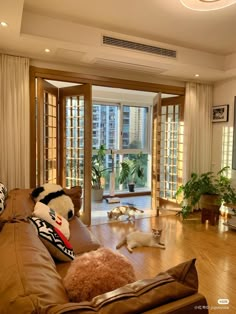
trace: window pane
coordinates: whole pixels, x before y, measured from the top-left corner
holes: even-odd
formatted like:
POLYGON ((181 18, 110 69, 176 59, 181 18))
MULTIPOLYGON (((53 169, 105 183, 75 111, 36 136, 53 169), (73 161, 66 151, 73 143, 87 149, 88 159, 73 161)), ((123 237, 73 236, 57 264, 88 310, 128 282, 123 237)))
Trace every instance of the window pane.
POLYGON ((123 127, 122 132, 123 136, 122 143, 122 148, 125 149, 142 149, 142 150, 147 148, 147 130, 148 132, 147 124, 148 108, 146 107, 141 107, 123 106, 123 127))
POLYGON ((79 185, 83 186, 84 166, 84 130, 83 132, 84 124, 84 96, 74 96, 72 97, 66 97, 65 117, 66 121, 65 134, 65 150, 66 172, 66 187, 70 187, 74 186, 79 185))
POLYGON ((142 188, 147 187, 148 166, 148 154, 124 154, 123 157, 123 161, 128 160, 130 161, 131 168, 131 172, 123 184, 123 188, 124 190, 128 189, 128 183, 135 183, 135 187, 138 188, 142 188), (138 169, 140 169, 143 175, 141 176, 139 175, 140 171, 138 169), (137 170, 132 173, 132 169, 136 168, 137 170), (139 166, 135 166, 135 165, 135 164, 139 166))
POLYGON ((97 149, 103 144, 108 149, 118 149, 118 112, 118 105, 106 105, 97 103, 93 103, 93 128, 92 132, 93 136, 93 148, 97 149))
MULTIPOLYGON (((92 140, 93 152, 103 144, 107 148, 105 163, 105 169, 102 180, 104 189, 109 193, 111 168, 112 161, 111 150, 118 150, 125 149, 125 154, 119 152, 115 152, 113 158, 114 156, 115 188, 116 191, 128 191, 128 187, 127 182, 120 184, 118 179, 120 170, 120 162, 126 157, 130 155, 130 149, 138 149, 142 151, 147 148, 147 121, 149 108, 147 107, 122 106, 117 103, 106 104, 93 101, 93 118, 92 127, 93 125, 92 134, 93 138, 92 140), (121 129, 123 135, 120 143, 120 133, 121 129), (120 108, 123 108, 123 114, 120 116, 120 108)), ((144 170, 144 178, 135 178, 136 184, 136 188, 148 188, 148 172, 147 168, 150 164, 147 160, 147 155, 144 155, 145 163, 143 166, 144 170)))
MULTIPOLYGON (((123 184, 119 184, 119 176, 121 168, 120 163, 123 160, 129 159, 129 160, 133 161, 137 160, 138 156, 137 154, 125 154, 123 155, 119 154, 115 154, 113 155, 114 161, 114 169, 113 169, 115 173, 115 191, 128 191, 128 185, 131 181, 130 182, 131 178, 132 180, 135 184, 135 189, 140 189, 149 187, 148 186, 148 156, 147 154, 143 154, 141 159, 140 161, 140 165, 143 170, 142 169, 143 174, 143 177, 139 177, 137 173, 132 174, 132 179, 131 177, 127 177, 123 184)), ((112 157, 109 151, 106 156, 106 158, 104 168, 106 169, 103 173, 103 187, 107 193, 109 193, 110 185, 110 176, 112 169, 112 157)))
POLYGON ((176 104, 175 106, 170 105, 165 107, 165 115, 163 110, 162 113, 163 113, 162 118, 161 133, 160 148, 160 197, 168 199, 174 199, 178 184, 178 180, 179 158, 181 140, 180 138, 181 134, 181 127, 179 121, 179 108, 176 104))
POLYGON ((44 176, 43 178, 44 182, 57 183, 57 165, 56 160, 57 156, 56 127, 57 129, 56 122, 56 97, 53 95, 45 91, 44 94, 44 153, 43 157, 44 167, 44 176))

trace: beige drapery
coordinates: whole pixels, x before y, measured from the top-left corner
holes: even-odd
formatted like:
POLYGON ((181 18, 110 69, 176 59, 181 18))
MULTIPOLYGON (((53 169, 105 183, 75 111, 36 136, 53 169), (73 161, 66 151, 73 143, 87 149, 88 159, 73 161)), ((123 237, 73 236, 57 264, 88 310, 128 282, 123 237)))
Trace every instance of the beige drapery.
POLYGON ((25 58, 5 55, 0 55, 0 147, 1 151, 0 166, 0 181, 4 183, 7 186, 8 190, 15 188, 25 188, 29 187, 29 181, 30 167, 29 163, 30 159, 29 154, 30 153, 29 128, 30 115, 29 108, 29 59, 25 58))
POLYGON ((211 171, 211 156, 212 134, 212 124, 211 120, 212 100, 213 89, 211 85, 190 82, 186 84, 185 108, 184 119, 184 170, 183 181, 186 182, 190 178, 191 172, 201 173, 204 172, 211 171))

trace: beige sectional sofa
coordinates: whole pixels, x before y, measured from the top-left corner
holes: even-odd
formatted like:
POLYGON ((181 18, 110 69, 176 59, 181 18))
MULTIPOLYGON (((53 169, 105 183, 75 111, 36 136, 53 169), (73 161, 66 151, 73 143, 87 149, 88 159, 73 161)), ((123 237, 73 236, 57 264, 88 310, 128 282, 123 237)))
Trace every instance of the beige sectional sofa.
MULTIPOLYGON (((55 261, 37 235, 32 225, 28 222, 27 218, 32 212, 34 204, 30 196, 31 190, 25 190, 15 189, 10 192, 6 204, 6 209, 0 217, 1 228, 0 235, 0 246, 1 250, 0 263, 0 314, 52 313, 81 313, 85 314, 92 313, 130 314, 135 313, 185 313, 194 313, 196 309, 201 309, 201 314, 208 313, 206 299, 198 291, 197 273, 194 260, 188 261, 158 275, 154 278, 141 280, 96 297, 91 302, 70 303, 62 281, 70 264, 55 261)), ((70 241, 76 254, 80 254, 99 248, 100 244, 78 217, 74 217, 70 224, 71 237, 70 241)))

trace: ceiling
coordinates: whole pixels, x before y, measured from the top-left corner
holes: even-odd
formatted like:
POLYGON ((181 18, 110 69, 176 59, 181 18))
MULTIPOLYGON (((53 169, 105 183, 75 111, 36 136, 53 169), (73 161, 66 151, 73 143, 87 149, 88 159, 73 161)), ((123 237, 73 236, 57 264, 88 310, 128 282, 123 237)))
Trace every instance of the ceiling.
POLYGON ((144 74, 159 77, 183 80, 215 81, 234 77, 236 73, 236 37, 234 32, 236 28, 236 4, 220 10, 206 12, 189 10, 181 4, 179 0, 101 0, 97 1, 91 0, 0 0, 0 20, 10 24, 7 28, 0 27, 0 52, 29 57, 33 60, 40 60, 45 62, 86 67, 92 69, 109 69, 137 74, 144 74), (103 35, 135 43, 176 51, 176 58, 117 47, 104 45, 101 40, 103 35), (45 53, 44 48, 49 48, 51 53, 45 53), (195 78, 196 72, 200 77, 195 78))

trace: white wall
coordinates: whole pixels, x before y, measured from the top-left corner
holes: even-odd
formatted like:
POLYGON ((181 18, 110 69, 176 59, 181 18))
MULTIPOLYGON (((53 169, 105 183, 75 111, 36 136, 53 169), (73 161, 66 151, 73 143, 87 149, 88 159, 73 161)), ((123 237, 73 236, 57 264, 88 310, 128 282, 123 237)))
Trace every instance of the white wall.
MULTIPOLYGON (((234 112, 234 98, 236 95, 236 78, 232 79, 223 81, 215 83, 214 87, 213 100, 213 106, 229 104, 229 118, 228 122, 213 123, 213 130, 212 153, 212 171, 218 171, 224 164, 224 158, 228 153, 228 166, 232 167, 230 160, 230 156, 232 159, 232 144, 233 134, 234 112)), ((236 184, 236 171, 232 169, 232 179, 236 184)))

